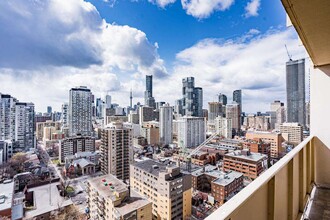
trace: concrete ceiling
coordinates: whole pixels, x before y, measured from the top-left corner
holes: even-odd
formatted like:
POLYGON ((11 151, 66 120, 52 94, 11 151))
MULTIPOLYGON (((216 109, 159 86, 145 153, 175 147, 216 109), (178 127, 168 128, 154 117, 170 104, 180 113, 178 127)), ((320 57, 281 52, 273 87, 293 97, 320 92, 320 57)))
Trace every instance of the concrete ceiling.
POLYGON ((330 64, 330 0, 281 0, 284 7, 287 13, 290 18, 292 23, 299 35, 299 36, 308 52, 315 66, 324 66, 330 64))

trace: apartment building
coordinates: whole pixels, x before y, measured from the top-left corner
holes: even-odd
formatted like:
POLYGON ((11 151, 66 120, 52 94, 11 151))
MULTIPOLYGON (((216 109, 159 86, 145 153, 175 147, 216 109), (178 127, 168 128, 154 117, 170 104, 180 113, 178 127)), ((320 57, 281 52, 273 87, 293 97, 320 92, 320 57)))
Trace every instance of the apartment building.
POLYGON ((223 168, 224 171, 236 171, 241 173, 245 176, 251 179, 254 179, 258 177, 263 171, 267 169, 267 155, 262 154, 258 153, 253 153, 248 149, 244 149, 242 150, 238 150, 228 153, 224 155, 223 168))
POLYGON ((61 163, 64 163, 65 159, 67 156, 76 154, 78 152, 94 152, 95 150, 95 139, 94 137, 86 136, 76 136, 72 137, 69 137, 64 139, 60 141, 59 156, 61 163))
POLYGON ((284 124, 280 125, 280 130, 282 134, 284 139, 288 142, 296 145, 303 141, 303 126, 298 123, 282 123, 284 124))
POLYGON ((153 203, 152 209, 153 219, 185 219, 191 215, 191 201, 192 197, 191 180, 191 175, 186 173, 182 173, 179 167, 173 164, 159 162, 152 160, 145 160, 131 165, 130 168, 130 182, 132 189, 136 190, 140 194, 148 197, 149 201, 153 203))
POLYGON ((214 166, 207 166, 192 172, 192 186, 194 190, 202 191, 203 192, 210 193, 216 202, 222 204, 239 191, 243 188, 243 174, 238 172, 233 171, 225 172, 214 169, 214 166))
POLYGON ((101 129, 101 144, 100 148, 101 152, 101 171, 105 174, 111 174, 117 177, 118 179, 125 180, 129 179, 129 166, 133 161, 133 155, 132 148, 133 144, 132 139, 132 129, 124 125, 123 122, 113 122, 108 125, 105 128, 101 129))
MULTIPOLYGON (((44 136, 44 128, 47 127, 53 127, 55 131, 56 130, 60 130, 61 128, 61 122, 55 122, 51 120, 47 120, 46 122, 37 122, 36 125, 36 137, 38 141, 39 141, 43 140, 44 136)), ((47 138, 50 139, 52 138, 47 138)))
POLYGON ((97 220, 101 219, 112 220, 136 219, 137 220, 152 220, 152 203, 134 191, 129 188, 126 184, 110 174, 98 177, 88 180, 88 186, 87 190, 88 194, 88 199, 89 219, 97 220))
POLYGON ((282 144, 284 141, 284 140, 281 133, 273 132, 251 131, 253 132, 248 131, 246 134, 246 139, 254 140, 255 139, 260 139, 266 143, 270 143, 270 157, 273 158, 280 158, 283 152, 284 152, 284 148, 282 148, 282 144))

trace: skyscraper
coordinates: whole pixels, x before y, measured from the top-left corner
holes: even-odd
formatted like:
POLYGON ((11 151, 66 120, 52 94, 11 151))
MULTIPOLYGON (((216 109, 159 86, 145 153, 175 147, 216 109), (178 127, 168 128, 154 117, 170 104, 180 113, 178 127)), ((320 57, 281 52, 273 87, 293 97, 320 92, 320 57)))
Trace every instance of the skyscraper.
POLYGON ((121 122, 114 122, 101 129, 101 171, 105 174, 111 174, 117 177, 118 179, 125 180, 129 179, 129 165, 133 162, 132 141, 132 129, 127 127, 121 122))
POLYGON ((201 117, 183 116, 178 122, 178 143, 179 147, 186 147, 190 148, 191 147, 195 147, 205 141, 206 137, 206 133, 205 118, 201 117))
POLYGON ((0 94, 0 140, 14 140, 15 134, 15 116, 16 104, 18 101, 17 99, 9 95, 4 94, 0 94))
POLYGON ((233 93, 233 101, 239 104, 240 106, 240 111, 242 114, 242 91, 240 90, 235 90, 233 93))
POLYGON ((183 110, 182 108, 183 114, 183 115, 187 116, 191 116, 202 117, 203 113, 203 93, 202 88, 198 87, 195 87, 195 84, 194 77, 187 77, 182 80, 183 85, 182 92, 183 96, 182 103, 183 110))
POLYGON ((80 87, 73 88, 70 90, 69 103, 68 122, 69 120, 69 132, 71 136, 79 134, 84 135, 88 135, 88 136, 92 135, 92 95, 91 90, 84 86, 80 86, 80 87))
POLYGON ((232 127, 237 133, 240 129, 241 125, 240 121, 241 117, 240 116, 241 114, 239 104, 234 102, 234 103, 226 105, 226 117, 227 119, 231 119, 232 125, 232 127))
POLYGON ((51 106, 47 106, 47 112, 48 114, 52 114, 52 107, 51 106))
POLYGON ((155 108, 156 106, 155 100, 153 96, 153 91, 152 93, 153 87, 152 82, 153 76, 151 75, 146 75, 146 83, 145 100, 145 105, 150 107, 155 108))
POLYGON ((208 116, 208 121, 212 123, 213 123, 216 117, 218 116, 222 116, 222 106, 220 102, 210 102, 208 103, 209 107, 208 116))
POLYGON ((221 103, 223 104, 221 105, 225 105, 223 106, 227 105, 227 96, 223 94, 220 93, 218 96, 218 101, 221 103))
POLYGON ((286 63, 286 79, 287 101, 287 122, 297 122, 305 127, 306 112, 305 111, 305 59, 301 59, 299 60, 291 60, 286 63))
POLYGON ((164 144, 165 145, 172 143, 172 136, 173 118, 173 107, 168 104, 167 104, 160 107, 159 119, 160 119, 159 123, 160 131, 160 143, 164 144))
POLYGON ((18 102, 16 103, 15 116, 15 141, 18 141, 20 149, 21 148, 27 149, 32 148, 36 147, 35 146, 35 138, 34 134, 35 128, 35 117, 34 104, 32 103, 28 103, 18 102))

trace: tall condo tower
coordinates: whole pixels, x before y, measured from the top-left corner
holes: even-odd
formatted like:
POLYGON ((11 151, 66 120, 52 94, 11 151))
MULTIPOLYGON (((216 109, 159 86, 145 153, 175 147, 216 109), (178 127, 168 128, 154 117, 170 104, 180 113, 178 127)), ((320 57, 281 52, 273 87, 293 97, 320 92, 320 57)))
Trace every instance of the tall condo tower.
POLYGON ((182 80, 183 85, 182 90, 183 97, 182 100, 182 111, 183 115, 187 116, 191 116, 202 117, 203 115, 203 109, 202 111, 203 103, 203 92, 202 88, 198 87, 195 87, 195 82, 194 77, 187 77, 182 80))

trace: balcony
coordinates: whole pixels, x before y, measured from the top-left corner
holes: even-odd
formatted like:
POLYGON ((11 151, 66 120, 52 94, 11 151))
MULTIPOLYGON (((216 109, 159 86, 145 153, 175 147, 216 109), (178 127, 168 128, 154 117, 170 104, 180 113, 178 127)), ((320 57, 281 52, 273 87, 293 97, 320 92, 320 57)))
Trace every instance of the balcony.
POLYGON ((302 218, 315 219, 330 219, 330 149, 326 146, 316 137, 310 136, 279 161, 230 200, 213 213, 206 219, 224 219, 228 220, 245 219, 247 215, 251 219, 257 220, 260 219, 298 219, 302 218))

